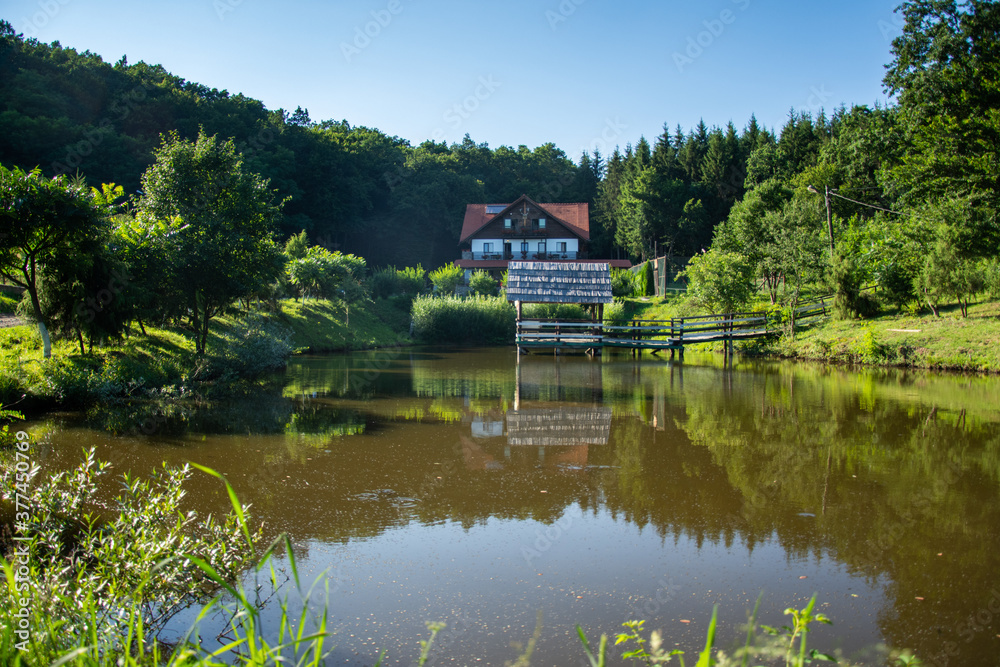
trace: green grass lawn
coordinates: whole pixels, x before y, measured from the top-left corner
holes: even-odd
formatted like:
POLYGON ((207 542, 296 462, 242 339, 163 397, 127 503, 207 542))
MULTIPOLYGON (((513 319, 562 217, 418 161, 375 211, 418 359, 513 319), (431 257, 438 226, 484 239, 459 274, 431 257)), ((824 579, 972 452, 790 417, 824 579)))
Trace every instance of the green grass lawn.
POLYGON ((1000 302, 984 302, 970 306, 968 318, 962 318, 957 305, 942 309, 940 318, 929 314, 913 316, 893 312, 866 320, 825 320, 796 332, 794 339, 783 338, 774 345, 774 353, 784 357, 854 363, 883 364, 982 372, 1000 372, 1000 302))
MULTIPOLYGON (((183 328, 159 328, 147 326, 145 336, 134 326, 123 340, 81 352, 77 341, 53 337, 52 358, 43 359, 41 339, 36 326, 24 325, 0 329, 0 404, 11 404, 26 396, 25 409, 77 405, 141 395, 152 388, 169 394, 183 393, 197 386, 202 390, 225 390, 221 385, 227 383, 226 361, 219 356, 225 345, 224 338, 235 329, 236 315, 213 318, 206 357, 196 355, 192 336, 183 328)), ((301 302, 288 300, 280 302, 280 312, 268 316, 291 331, 291 345, 298 351, 320 352, 392 346, 408 340, 404 333, 408 327, 408 316, 390 303, 365 303, 352 305, 348 313, 342 304, 316 300, 301 302)))
POLYGON ((11 314, 15 313, 18 301, 14 296, 0 291, 0 314, 11 314))
POLYGON ((312 299, 305 301, 285 300, 281 302, 281 313, 277 315, 277 320, 292 329, 292 342, 298 350, 313 352, 324 352, 392 346, 400 342, 400 336, 408 332, 409 322, 408 314, 398 312, 390 303, 381 301, 362 304, 352 304, 348 309, 341 303, 312 299))
MULTIPOLYGON (((864 320, 838 320, 828 317, 797 329, 794 338, 786 336, 769 341, 758 341, 742 344, 744 353, 775 357, 873 365, 886 365, 982 372, 1000 372, 1000 302, 986 301, 970 305, 969 317, 963 319, 957 305, 941 309, 941 318, 931 314, 909 315, 890 309, 879 316, 864 320)), ((686 299, 675 297, 651 297, 647 299, 632 298, 625 301, 625 312, 628 319, 665 320, 699 313, 686 299)), ((722 349, 720 345, 691 346, 695 349, 722 349)))

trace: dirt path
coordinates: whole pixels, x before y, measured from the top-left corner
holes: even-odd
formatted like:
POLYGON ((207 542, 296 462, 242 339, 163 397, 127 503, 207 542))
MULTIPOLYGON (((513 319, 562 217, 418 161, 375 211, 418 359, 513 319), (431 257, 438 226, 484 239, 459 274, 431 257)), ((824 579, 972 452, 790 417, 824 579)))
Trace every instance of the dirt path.
POLYGON ((15 315, 9 314, 0 314, 0 328, 4 328, 22 325, 24 322, 19 318, 15 315))

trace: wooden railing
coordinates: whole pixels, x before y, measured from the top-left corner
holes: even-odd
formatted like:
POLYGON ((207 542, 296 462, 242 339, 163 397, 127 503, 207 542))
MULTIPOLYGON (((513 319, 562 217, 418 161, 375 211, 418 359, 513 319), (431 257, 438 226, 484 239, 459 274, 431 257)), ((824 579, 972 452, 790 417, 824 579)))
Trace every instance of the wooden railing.
MULTIPOLYGON (((517 322, 516 341, 519 345, 542 347, 553 346, 587 348, 606 346, 651 349, 664 348, 681 349, 686 345, 719 341, 729 341, 767 336, 777 332, 777 328, 763 312, 739 312, 674 318, 667 320, 650 320, 634 319, 626 323, 616 324, 582 320, 535 318, 517 322)), ((803 305, 795 308, 795 319, 797 321, 828 314, 828 299, 822 298, 817 302, 803 305)))

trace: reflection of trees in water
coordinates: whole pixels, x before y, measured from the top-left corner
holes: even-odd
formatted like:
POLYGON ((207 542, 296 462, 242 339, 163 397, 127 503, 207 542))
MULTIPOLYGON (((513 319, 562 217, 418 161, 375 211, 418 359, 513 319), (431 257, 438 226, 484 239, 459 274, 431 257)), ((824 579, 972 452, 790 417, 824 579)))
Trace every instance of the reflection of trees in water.
POLYGON ((291 402, 270 392, 258 392, 235 400, 213 401, 145 400, 99 405, 88 411, 86 418, 89 426, 118 435, 179 437, 188 433, 219 434, 238 432, 261 434, 282 432, 294 408, 291 402))
MULTIPOLYGON (((430 364, 399 361, 413 376, 385 370, 399 394, 385 394, 377 387, 357 401, 264 397, 165 414, 153 440, 193 433, 259 435, 226 440, 234 484, 274 531, 287 530, 331 541, 373 536, 405 523, 455 521, 468 528, 494 518, 557 521, 574 503, 592 512, 605 507, 618 517, 667 535, 726 545, 777 540, 791 557, 835 558, 854 571, 885 582, 891 600, 878 619, 888 642, 919 647, 933 656, 944 641, 956 641, 969 656, 986 655, 1000 619, 969 636, 966 620, 987 606, 1000 567, 998 493, 1000 481, 1000 383, 973 378, 890 372, 855 373, 821 367, 768 365, 745 372, 647 361, 599 363, 547 358, 522 365, 521 415, 605 405, 612 412, 606 445, 511 446, 507 438, 517 375, 512 367, 435 368, 430 364), (507 432, 471 437, 475 417, 507 426, 507 432), (923 638, 909 633, 936 625, 941 630, 923 638), (340 437, 363 428, 364 434, 340 437)), ((102 423, 118 433, 158 413, 151 403, 102 410, 102 423)), ((331 371, 342 384, 351 361, 331 371)), ((532 431, 529 438, 553 444, 552 436, 532 431)), ((295 386, 295 396, 303 396, 310 381, 295 386)))
POLYGON ((365 400, 381 395, 406 395, 409 391, 410 354, 403 348, 393 348, 386 350, 376 350, 345 355, 329 355, 293 359, 283 373, 284 395, 290 398, 317 397, 333 397, 354 400, 365 400))
POLYGON ((359 435, 365 432, 366 426, 366 419, 361 413, 355 410, 312 404, 302 404, 291 414, 288 422, 285 426, 285 432, 289 435, 305 437, 318 444, 324 444, 328 439, 352 435, 359 435))
MULTIPOLYGON (((712 463, 724 471, 726 486, 739 493, 744 536, 763 536, 773 531, 789 553, 820 557, 826 548, 852 569, 870 577, 885 578, 893 604, 882 611, 881 624, 891 643, 908 646, 924 640, 925 655, 935 654, 943 641, 953 641, 964 617, 976 613, 997 581, 995 573, 1000 565, 996 527, 1000 525, 996 480, 1000 479, 1000 424, 988 418, 996 407, 973 400, 971 409, 942 409, 900 400, 905 382, 886 383, 884 378, 847 376, 838 371, 806 382, 796 373, 746 377, 723 387, 688 377, 685 412, 675 420, 695 444, 710 452, 712 463), (939 620, 941 636, 920 638, 911 635, 915 629, 928 627, 929 606, 939 620), (801 512, 816 515, 808 529, 803 530, 801 512)), ((995 630, 981 633, 961 648, 976 656, 996 634, 995 630)), ((947 383, 938 382, 930 396, 946 393, 947 383)), ((954 406, 953 395, 943 402, 954 406)))

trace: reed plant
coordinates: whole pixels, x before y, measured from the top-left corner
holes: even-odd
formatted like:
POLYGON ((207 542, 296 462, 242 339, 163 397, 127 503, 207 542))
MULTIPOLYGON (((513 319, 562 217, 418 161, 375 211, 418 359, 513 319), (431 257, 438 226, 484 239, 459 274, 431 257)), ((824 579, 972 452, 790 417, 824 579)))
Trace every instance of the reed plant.
POLYGON ((464 298, 452 296, 441 297, 419 296, 413 302, 412 315, 414 334, 420 340, 430 343, 483 344, 510 344, 514 339, 516 313, 514 307, 502 296, 491 297, 479 295, 464 298))

